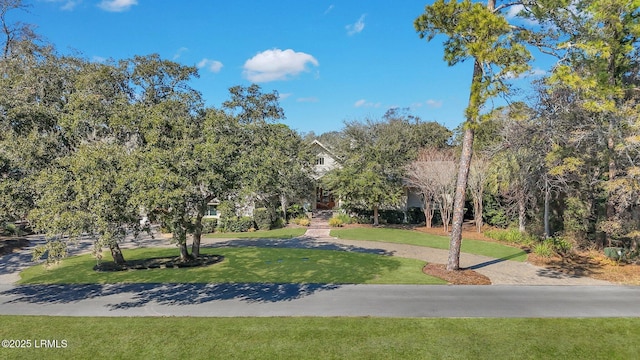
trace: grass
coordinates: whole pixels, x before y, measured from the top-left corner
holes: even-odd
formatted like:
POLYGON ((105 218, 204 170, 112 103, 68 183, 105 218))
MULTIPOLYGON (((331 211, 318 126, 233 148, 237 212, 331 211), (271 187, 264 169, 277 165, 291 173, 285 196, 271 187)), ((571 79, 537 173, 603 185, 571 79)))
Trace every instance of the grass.
POLYGON ((22 349, 0 349, 0 357, 8 359, 73 359, 88 358, 133 359, 175 358, 198 359, 476 359, 635 359, 640 351, 640 319, 396 319, 374 318, 130 318, 0 316, 0 339, 66 340, 67 347, 55 349, 32 348, 22 349))
POLYGON ((305 228, 280 228, 282 229, 266 230, 260 230, 252 232, 237 232, 217 233, 207 234, 203 237, 210 238, 229 238, 233 239, 244 238, 258 238, 281 239, 288 239, 298 237, 304 235, 307 229, 305 228))
MULTIPOLYGON (((445 284, 445 281, 422 273, 423 261, 373 254, 339 251, 300 249, 244 247, 246 248, 203 248, 201 253, 222 255, 226 258, 220 263, 205 267, 169 269, 158 269, 112 272, 96 272, 92 270, 97 261, 89 254, 68 258, 48 270, 40 264, 21 271, 21 284, 74 284, 97 283, 292 283, 332 283, 336 284, 357 283, 382 284, 445 284)), ((123 251, 125 258, 130 260, 156 257, 177 256, 177 250, 173 248, 159 248, 157 249, 132 249, 123 251)))
MULTIPOLYGON (((350 229, 339 229, 331 230, 330 235, 343 239, 356 240, 365 240, 404 244, 421 246, 440 249, 449 249, 449 237, 433 235, 411 230, 380 228, 352 228, 350 229)), ((461 251, 467 253, 482 255, 498 259, 506 259, 516 261, 525 261, 527 256, 525 252, 518 248, 508 246, 496 243, 474 240, 464 240, 462 243, 461 251)))

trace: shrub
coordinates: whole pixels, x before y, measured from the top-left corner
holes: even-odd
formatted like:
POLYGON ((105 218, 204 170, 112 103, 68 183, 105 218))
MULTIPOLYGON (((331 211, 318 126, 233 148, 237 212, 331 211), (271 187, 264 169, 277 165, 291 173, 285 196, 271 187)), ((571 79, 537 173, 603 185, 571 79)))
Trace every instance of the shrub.
POLYGON ((272 215, 268 208, 256 208, 253 213, 255 222, 258 230, 270 230, 272 222, 272 215))
POLYGON ((293 223, 300 226, 309 226, 310 224, 310 220, 308 217, 304 217, 300 216, 302 217, 298 217, 292 220, 293 223))
POLYGON ((341 213, 338 213, 334 214, 333 218, 336 218, 342 221, 343 224, 350 224, 351 222, 351 218, 348 214, 339 212, 341 213))
POLYGON ((552 243, 548 241, 545 241, 534 245, 533 250, 534 254, 538 256, 548 258, 552 256, 554 252, 552 243))
POLYGON ((521 233, 518 229, 512 228, 507 230, 497 229, 484 231, 483 234, 488 237, 496 240, 504 242, 529 246, 536 242, 536 238, 526 233, 521 233))
POLYGON ((344 223, 340 218, 336 217, 333 217, 329 219, 329 226, 334 227, 342 227, 344 223))
POLYGON ((15 236, 20 236, 21 234, 20 228, 13 223, 8 222, 4 224, 3 228, 3 232, 8 235, 15 236))
POLYGON ((407 214, 407 220, 409 224, 419 224, 427 221, 426 220, 424 213, 422 209, 418 207, 413 207, 408 209, 407 214))
POLYGON ((568 240, 561 236, 557 235, 547 240, 549 242, 552 244, 554 252, 562 256, 569 254, 573 248, 573 244, 568 240))
POLYGON ((304 216, 305 212, 305 210, 301 205, 297 204, 294 204, 287 208, 287 215, 288 219, 295 219, 304 216))
POLYGON ((286 224, 283 218, 279 217, 273 222, 273 223, 271 227, 273 229, 282 228, 286 226, 286 224))
POLYGON ((228 218, 224 224, 224 226, 221 230, 228 232, 247 232, 249 229, 254 227, 254 220, 250 217, 245 216, 241 217, 236 217, 228 218))
POLYGON ((203 218, 202 221, 202 232, 205 234, 214 232, 217 226, 218 222, 216 218, 203 218))

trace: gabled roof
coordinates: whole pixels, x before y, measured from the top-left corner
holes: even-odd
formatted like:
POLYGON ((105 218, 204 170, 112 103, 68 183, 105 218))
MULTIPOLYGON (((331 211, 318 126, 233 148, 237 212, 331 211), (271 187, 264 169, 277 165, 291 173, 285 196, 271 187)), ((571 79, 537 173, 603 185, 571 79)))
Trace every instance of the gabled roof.
POLYGON ((324 151, 331 156, 334 160, 338 161, 338 159, 335 154, 324 145, 320 142, 318 140, 314 140, 311 144, 312 145, 316 145, 318 146, 324 151))

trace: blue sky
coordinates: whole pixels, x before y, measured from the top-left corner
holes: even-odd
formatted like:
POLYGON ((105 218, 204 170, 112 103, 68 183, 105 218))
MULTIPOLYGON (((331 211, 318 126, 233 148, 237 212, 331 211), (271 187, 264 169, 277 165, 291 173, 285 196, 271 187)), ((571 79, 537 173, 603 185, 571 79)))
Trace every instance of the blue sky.
POLYGON ((241 0, 25 0, 31 6, 28 12, 13 12, 13 19, 37 25, 36 31, 63 53, 78 51, 86 58, 101 61, 157 53, 163 58, 199 67, 200 78, 193 81, 192 86, 203 94, 207 105, 217 107, 228 98, 228 87, 257 83, 266 91, 277 90, 287 118, 282 122, 301 132, 313 131, 317 134, 342 128, 344 121, 379 118, 391 107, 406 107, 426 121, 436 121, 452 129, 462 122, 472 70, 470 61, 449 68, 442 59, 442 44, 437 38, 429 43, 418 38, 412 21, 424 11, 426 0, 279 0, 275 1, 241 0))

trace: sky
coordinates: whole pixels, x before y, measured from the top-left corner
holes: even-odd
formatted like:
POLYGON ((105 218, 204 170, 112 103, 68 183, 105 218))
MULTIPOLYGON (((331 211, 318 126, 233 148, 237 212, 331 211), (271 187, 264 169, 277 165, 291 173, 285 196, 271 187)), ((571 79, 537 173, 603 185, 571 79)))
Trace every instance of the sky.
POLYGON ((313 131, 316 135, 342 129, 345 121, 362 121, 368 118, 380 119, 389 108, 409 108, 411 113, 426 121, 435 121, 452 130, 463 122, 472 70, 471 60, 449 68, 443 59, 442 38, 437 38, 429 42, 418 37, 412 22, 423 12, 428 0, 261 0, 24 0, 30 7, 27 12, 14 11, 9 18, 36 25, 37 33, 65 54, 80 53, 82 57, 95 61, 118 60, 156 53, 165 59, 199 68, 200 77, 190 84, 202 94, 207 106, 219 107, 229 96, 228 89, 233 86, 259 84, 264 92, 278 91, 286 118, 282 122, 302 133, 313 131))

